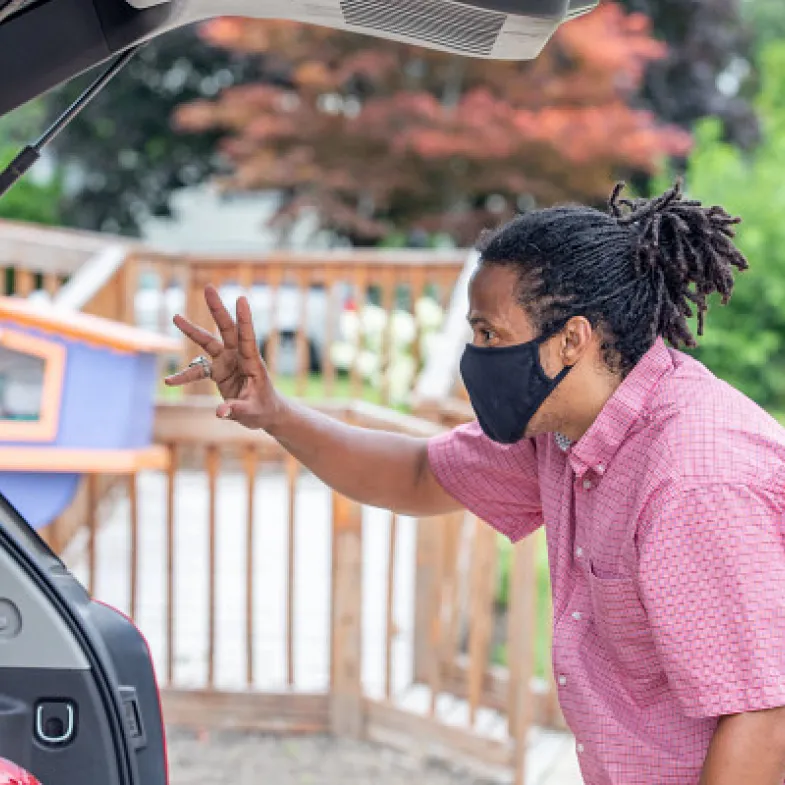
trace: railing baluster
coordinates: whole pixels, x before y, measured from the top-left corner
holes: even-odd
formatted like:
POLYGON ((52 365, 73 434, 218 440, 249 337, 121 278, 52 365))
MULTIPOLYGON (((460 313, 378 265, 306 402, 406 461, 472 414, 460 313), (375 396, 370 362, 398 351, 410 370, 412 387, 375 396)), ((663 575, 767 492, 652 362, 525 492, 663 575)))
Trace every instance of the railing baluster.
POLYGON ((530 687, 534 669, 534 650, 536 610, 536 591, 537 581, 535 564, 536 542, 535 537, 528 537, 513 547, 511 556, 509 592, 507 662, 509 675, 508 706, 508 734, 514 742, 514 785, 525 785, 528 731, 534 720, 533 697, 530 687))
POLYGON ((362 509, 360 505, 333 492, 332 499, 332 552, 331 669, 331 712, 330 723, 333 734, 354 739, 362 738, 364 721, 362 683, 362 509))
POLYGON ((384 270, 382 280, 382 306, 386 314, 386 323, 382 341, 381 363, 382 373, 382 379, 381 400, 384 405, 388 405, 390 398, 390 374, 394 356, 393 343, 394 345, 393 314, 395 305, 396 283, 395 268, 389 267, 384 270))
POLYGON ((258 460, 257 447, 253 444, 246 447, 244 464, 247 494, 246 549, 246 682, 250 687, 254 683, 254 656, 255 634, 254 603, 255 581, 254 564, 255 542, 255 512, 256 478, 258 460))
POLYGON ((469 631, 469 672, 468 676, 469 718, 470 726, 474 726, 478 708, 481 702, 484 678, 488 665, 489 646, 492 632, 493 598, 496 576, 496 532, 480 520, 475 521, 475 541, 473 546, 472 585, 470 596, 469 631))
POLYGON ((368 269, 364 266, 353 267, 354 277, 354 286, 356 294, 355 303, 357 322, 357 333, 355 337, 354 356, 351 368, 351 394, 354 399, 362 398, 364 384, 360 372, 359 356, 363 350, 364 339, 363 332, 363 315, 367 301, 368 279, 368 269))
POLYGON ((294 658, 294 623, 295 593, 296 535, 296 500, 299 465, 295 459, 287 454, 286 461, 286 472, 288 492, 288 525, 287 580, 286 601, 287 605, 286 632, 287 683, 289 687, 293 686, 295 681, 294 658))
POLYGON ((16 272, 15 289, 14 296, 21 297, 28 297, 34 290, 35 286, 34 273, 30 270, 22 268, 17 268, 16 272))
POLYGON ((166 487, 167 502, 166 509, 166 547, 167 561, 166 592, 166 669, 167 683, 171 686, 174 682, 175 642, 174 632, 175 602, 175 519, 176 512, 175 501, 176 480, 178 459, 178 450, 176 444, 170 444, 168 448, 169 456, 166 487))
MULTIPOLYGON (((298 322, 295 334, 296 348, 296 395, 305 396, 310 372, 310 360, 307 330, 308 324, 308 303, 310 292, 310 280, 307 271, 297 269, 296 279, 300 305, 298 322)), ((324 352, 329 352, 329 346, 325 345, 324 352)))
POLYGON ((443 672, 449 675, 452 671, 458 654, 461 616, 459 559, 461 538, 465 513, 461 512, 447 516, 446 529, 446 538, 444 550, 444 593, 446 609, 445 616, 446 633, 443 637, 443 644, 440 654, 443 672))
POLYGON ((283 277, 283 269, 277 265, 271 267, 269 272, 268 283, 270 294, 270 330, 267 343, 267 364, 270 375, 274 380, 278 371, 278 357, 280 342, 278 311, 279 305, 279 290, 283 277))
POLYGON ((324 393, 327 398, 333 397, 335 386, 335 369, 332 359, 331 348, 335 339, 335 331, 334 327, 336 320, 336 295, 335 288, 337 280, 333 271, 328 269, 325 277, 326 317, 323 362, 324 384, 324 393))
POLYGON ((397 535, 398 527, 398 514, 392 513, 390 521, 388 552, 387 579, 386 612, 385 659, 385 696, 389 701, 392 691, 393 667, 393 642, 396 635, 394 611, 394 601, 397 535))
POLYGON ((118 304, 121 310, 119 315, 122 322, 131 325, 137 325, 136 304, 136 296, 139 290, 140 266, 137 256, 130 255, 124 262, 120 275, 122 281, 121 300, 118 304))
POLYGON ((416 373, 418 373, 422 363, 421 341, 422 335, 421 325, 417 317, 417 303, 424 295, 427 280, 426 277, 426 269, 422 266, 417 266, 411 272, 409 277, 411 306, 411 310, 415 325, 414 340, 412 348, 412 353, 415 363, 416 373))
POLYGON ((429 616, 429 640, 430 644, 428 654, 429 669, 430 703, 429 713, 432 718, 436 716, 438 696, 442 688, 442 680, 441 661, 439 655, 443 633, 442 601, 444 577, 444 565, 443 550, 445 546, 445 532, 446 520, 445 516, 439 516, 426 525, 433 525, 434 571, 434 578, 431 590, 429 616))
POLYGON ((56 272, 49 272, 44 275, 44 290, 50 297, 54 297, 57 293, 60 287, 60 281, 56 272))
POLYGON ((217 523, 217 485, 220 462, 220 454, 217 446, 212 444, 207 447, 206 458, 206 463, 208 478, 208 492, 209 496, 208 505, 209 544, 208 563, 209 586, 208 633, 208 665, 207 682, 208 688, 212 689, 215 684, 216 606, 216 545, 217 523))

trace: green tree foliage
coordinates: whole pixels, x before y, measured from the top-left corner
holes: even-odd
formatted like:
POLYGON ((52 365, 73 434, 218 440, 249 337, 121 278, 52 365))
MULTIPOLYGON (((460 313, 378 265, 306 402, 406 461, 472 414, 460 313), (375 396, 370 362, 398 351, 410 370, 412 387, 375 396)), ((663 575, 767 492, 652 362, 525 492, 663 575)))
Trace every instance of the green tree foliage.
POLYGON ((781 89, 785 79, 785 42, 779 42, 766 48, 761 57, 762 75, 761 91, 756 104, 763 126, 763 142, 752 154, 745 154, 722 140, 718 120, 707 121, 698 128, 695 148, 689 162, 686 184, 690 195, 710 204, 720 204, 730 212, 743 218, 738 234, 738 243, 750 262, 750 269, 739 276, 731 303, 727 307, 712 306, 707 322, 706 332, 696 353, 713 371, 774 412, 785 412, 785 218, 785 189, 782 182, 785 169, 785 92, 781 89))
POLYGON ((644 13, 651 19, 655 36, 667 44, 669 51, 667 57, 649 64, 642 94, 644 102, 663 120, 691 130, 694 124, 703 118, 714 116, 721 118, 723 136, 736 145, 749 149, 759 140, 759 129, 753 108, 749 103, 748 94, 754 87, 754 71, 752 67, 754 35, 742 12, 744 3, 768 7, 770 15, 778 18, 781 30, 785 16, 781 0, 619 0, 628 11, 644 13))
MULTIPOLYGON (((53 225, 60 222, 61 178, 55 174, 48 182, 42 182, 35 177, 35 173, 31 172, 19 181, 0 200, 0 218, 53 225)), ((36 136, 43 118, 43 107, 41 102, 33 102, 19 109, 0 120, 0 169, 4 169, 17 154, 22 146, 36 136)))
MULTIPOLYGON (((203 181, 218 169, 218 161, 215 155, 217 134, 208 133, 185 136, 174 132, 169 122, 176 106, 181 103, 215 96, 221 89, 251 78, 260 78, 261 64, 246 57, 216 49, 201 40, 191 27, 169 33, 149 43, 68 128, 57 140, 53 148, 59 160, 77 171, 75 184, 63 206, 63 220, 70 225, 133 235, 138 234, 140 223, 147 215, 166 216, 171 215, 170 198, 173 190, 203 181)), ((49 119, 60 113, 104 67, 100 67, 55 91, 47 100, 49 119)))
POLYGON ((749 24, 755 36, 755 42, 757 46, 764 46, 777 40, 785 38, 785 8, 780 0, 743 0, 743 10, 745 18, 749 24))

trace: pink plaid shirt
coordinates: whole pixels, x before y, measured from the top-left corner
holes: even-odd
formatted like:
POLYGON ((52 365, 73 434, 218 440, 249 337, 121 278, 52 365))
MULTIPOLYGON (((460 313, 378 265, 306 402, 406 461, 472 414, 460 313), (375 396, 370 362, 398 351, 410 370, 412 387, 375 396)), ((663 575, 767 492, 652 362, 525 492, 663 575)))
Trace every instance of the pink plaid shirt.
POLYGON ((785 705, 785 430, 764 411, 691 358, 670 349, 659 339, 617 390, 587 433, 574 445, 563 450, 551 434, 507 446, 492 443, 474 422, 432 440, 429 451, 432 468, 443 487, 466 507, 515 542, 545 524, 554 597, 554 671, 564 715, 574 735, 583 776, 587 785, 696 785, 719 716, 785 705))

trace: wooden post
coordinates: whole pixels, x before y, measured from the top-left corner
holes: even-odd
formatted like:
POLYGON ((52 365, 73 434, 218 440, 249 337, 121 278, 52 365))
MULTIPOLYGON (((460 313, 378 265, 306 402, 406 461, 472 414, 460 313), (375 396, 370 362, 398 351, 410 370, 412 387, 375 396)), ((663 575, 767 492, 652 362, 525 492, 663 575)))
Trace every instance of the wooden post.
POLYGON ((246 681, 250 687, 254 682, 255 623, 255 607, 254 603, 255 583, 255 514, 256 480, 258 461, 258 448, 254 443, 247 447, 245 455, 245 469, 247 493, 246 550, 246 681))
POLYGON ((536 624, 536 596, 537 578, 535 557, 537 542, 535 537, 529 536, 515 546, 513 551, 510 578, 508 632, 508 664, 510 679, 508 720, 509 724, 509 734, 514 744, 514 785, 524 785, 526 779, 527 745, 530 728, 534 720, 534 697, 530 687, 534 669, 534 648, 536 624))
POLYGON ((175 496, 179 454, 176 444, 172 443, 168 446, 169 452, 169 460, 167 472, 166 545, 166 595, 166 684, 171 687, 174 683, 175 641, 175 550, 176 545, 175 536, 176 500, 175 496))
POLYGON ((362 685, 362 509, 360 505, 337 494, 333 494, 333 534, 331 654, 332 662, 331 731, 337 736, 358 739, 364 734, 364 717, 362 685))
POLYGON ((294 657, 295 588, 296 549, 296 512, 297 480, 299 472, 299 464, 293 457, 288 455, 285 460, 288 492, 287 581, 286 598, 286 654, 287 684, 290 688, 294 686, 295 680, 294 657))
POLYGON ((430 682, 432 657, 431 639, 432 598, 436 589, 436 583, 438 579, 439 542, 438 519, 426 519, 417 520, 416 543, 415 607, 413 654, 413 676, 415 683, 423 684, 430 682))
POLYGON ((469 606, 469 670, 468 677, 469 723, 473 728, 478 710, 482 700, 483 684, 488 667, 493 621, 493 606, 497 561, 497 534, 486 524, 476 518, 475 525, 475 536, 473 544, 469 606))
POLYGON ((208 492, 209 496, 208 509, 209 540, 208 561, 208 595, 209 599, 208 612, 208 655, 207 688, 212 690, 215 685, 216 616, 217 604, 217 578, 216 574, 217 564, 217 486, 220 467, 220 454, 218 446, 212 444, 207 446, 206 457, 206 465, 208 477, 208 492))

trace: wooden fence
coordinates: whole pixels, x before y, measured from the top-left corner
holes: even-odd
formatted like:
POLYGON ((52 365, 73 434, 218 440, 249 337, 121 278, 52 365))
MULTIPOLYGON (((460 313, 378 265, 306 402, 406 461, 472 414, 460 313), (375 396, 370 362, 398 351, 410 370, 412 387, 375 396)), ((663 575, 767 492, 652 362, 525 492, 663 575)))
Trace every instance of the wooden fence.
POLYGON ((41 227, 31 224, 0 220, 0 294, 26 297, 39 290, 54 298, 61 289, 86 262, 109 246, 112 238, 92 233, 41 227))
MULTIPOLYGON (((156 437, 169 448, 171 461, 166 476, 129 479, 126 513, 96 514, 66 552, 66 561, 96 596, 130 612, 150 640, 161 676, 165 714, 170 724, 294 733, 323 732, 373 739, 515 773, 515 782, 523 784, 527 735, 532 724, 559 725, 553 690, 537 690, 533 677, 535 594, 534 539, 515 546, 511 571, 511 608, 500 631, 494 603, 498 570, 496 536, 489 527, 464 512, 417 521, 368 510, 324 488, 266 438, 214 418, 212 399, 160 405, 156 437), (492 639, 506 646, 509 668, 492 664, 492 639), (313 614, 305 628, 299 615, 317 602, 327 618, 313 614), (308 664, 324 647, 324 679, 308 664), (279 680, 264 670, 273 647, 279 680), (303 556, 325 566, 325 572, 304 566, 303 556), (270 627, 270 616, 281 617, 280 629, 270 627)), ((438 425, 363 403, 322 407, 351 423, 427 437, 441 430, 438 425)))
MULTIPOLYGON (((170 331, 173 306, 199 325, 212 326, 202 297, 205 284, 229 289, 230 300, 245 292, 263 315, 260 338, 269 367, 274 376, 288 375, 287 392, 321 398, 363 397, 385 405, 391 402, 392 361, 397 317, 414 315, 415 304, 425 296, 442 308, 449 318, 435 352, 451 359, 461 335, 452 322, 464 320, 463 298, 455 298, 456 283, 466 289, 468 251, 344 249, 312 252, 274 252, 258 257, 241 256, 221 257, 167 253, 115 236, 0 221, 0 293, 26 297, 37 292, 46 293, 56 304, 124 323, 138 324, 143 316, 147 326, 163 332, 170 331), (364 337, 361 330, 348 338, 353 355, 347 368, 337 369, 333 360, 333 346, 340 337, 341 313, 350 307, 361 315, 366 305, 375 305, 384 315, 380 348, 374 348, 375 382, 369 387, 363 361, 364 337), (293 368, 281 368, 282 349, 294 356, 293 368), (140 303, 153 303, 154 315, 140 313, 140 303), (311 376, 318 359, 318 384, 311 384, 311 376)), ((413 319, 414 331, 408 349, 414 369, 407 392, 412 391, 424 366, 422 320, 413 319)), ((163 359, 161 373, 192 358, 195 348, 183 340, 179 356, 163 359)), ((210 393, 209 384, 196 384, 187 392, 199 395, 210 393)), ((429 377, 444 375, 443 364, 432 358, 433 370, 429 377)))
MULTIPOLYGON (((232 287, 234 297, 243 292, 252 296, 254 291, 264 294, 265 332, 263 337, 265 357, 273 377, 280 375, 279 359, 283 340, 293 342, 296 357, 292 390, 297 396, 306 394, 309 375, 317 353, 321 374, 320 397, 331 398, 337 396, 336 371, 331 349, 339 337, 340 313, 349 304, 359 315, 370 302, 384 311, 386 320, 379 361, 381 382, 377 400, 386 405, 390 400, 389 368, 394 326, 393 312, 413 314, 414 304, 426 294, 445 309, 466 257, 466 252, 346 250, 300 253, 275 252, 259 259, 235 258, 184 257, 148 251, 130 256, 124 266, 122 285, 126 291, 137 291, 140 280, 154 281, 160 295, 159 302, 165 305, 167 289, 183 291, 183 310, 186 316, 197 324, 211 326, 211 320, 203 299, 203 289, 208 283, 218 287, 232 287), (285 292, 290 307, 297 309, 296 318, 282 328, 281 305, 285 292), (317 298, 323 305, 316 309, 317 298)), ((363 395, 360 361, 362 335, 352 336, 354 355, 348 373, 350 382, 343 392, 357 398, 363 395)), ((417 331, 411 343, 415 365, 421 366, 419 325, 415 322, 417 331)), ((164 305, 160 313, 159 329, 168 329, 169 315, 164 305)), ((184 341, 181 361, 190 358, 194 349, 184 341)), ((208 392, 208 385, 196 385, 191 390, 195 395, 208 392)), ((126 312, 115 317, 127 322, 135 320, 133 313, 126 312)))

